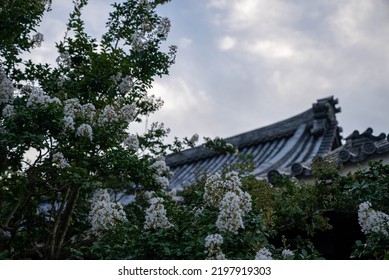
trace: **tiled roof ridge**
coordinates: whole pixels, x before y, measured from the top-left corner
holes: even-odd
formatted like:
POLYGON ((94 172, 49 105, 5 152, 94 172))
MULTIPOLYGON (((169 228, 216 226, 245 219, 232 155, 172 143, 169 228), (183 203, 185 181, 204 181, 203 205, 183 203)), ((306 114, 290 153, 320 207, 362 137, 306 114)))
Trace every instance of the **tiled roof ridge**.
MULTIPOLYGON (((389 153, 389 134, 381 133, 375 137, 373 134, 373 129, 369 127, 365 131, 361 133, 357 130, 356 130, 347 137, 345 138, 346 142, 345 144, 333 150, 322 156, 327 159, 336 163, 339 168, 342 166, 352 163, 360 163, 371 158, 373 159, 380 155, 389 153)), ((310 166, 312 162, 305 162, 303 163, 294 163, 290 168, 290 172, 292 176, 311 176, 312 174, 310 166)), ((284 173, 288 173, 288 170, 283 170, 284 173)))
MULTIPOLYGON (((342 130, 338 127, 335 114, 340 112, 340 108, 335 108, 339 101, 331 96, 330 97, 319 99, 313 104, 311 108, 299 114, 285 120, 257 129, 230 137, 223 139, 228 143, 232 144, 239 149, 260 143, 276 139, 293 135, 298 127, 303 123, 307 124, 307 129, 310 128, 310 133, 317 136, 325 134, 328 129, 338 132, 342 130)), ((220 154, 221 153, 206 148, 202 145, 194 148, 182 151, 178 153, 167 155, 166 160, 167 164, 171 167, 200 160, 220 154)), ((333 141, 336 136, 333 131, 329 141, 333 141)))
POLYGON ((373 136, 373 129, 369 127, 363 133, 359 133, 356 129, 350 136, 346 137, 346 144, 342 146, 337 155, 339 165, 340 164, 345 164, 348 162, 361 162, 372 156, 389 152, 389 134, 382 133, 377 136, 373 136))

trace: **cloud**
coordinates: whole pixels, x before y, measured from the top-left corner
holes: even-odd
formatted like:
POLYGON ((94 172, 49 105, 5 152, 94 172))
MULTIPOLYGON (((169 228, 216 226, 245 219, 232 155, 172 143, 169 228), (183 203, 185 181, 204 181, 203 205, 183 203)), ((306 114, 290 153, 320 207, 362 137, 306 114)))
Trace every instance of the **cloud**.
MULTIPOLYGON (((234 47, 229 50, 228 55, 236 58, 235 63, 244 64, 246 73, 258 81, 250 85, 258 88, 245 87, 252 93, 247 93, 245 97, 264 103, 263 108, 276 117, 265 106, 286 109, 280 115, 290 115, 301 110, 319 98, 333 94, 340 98, 342 107, 354 109, 360 105, 355 99, 365 102, 372 108, 378 106, 375 96, 388 100, 381 92, 389 89, 388 80, 385 76, 389 70, 389 55, 386 50, 389 43, 389 4, 383 0, 369 1, 354 0, 350 1, 318 1, 300 4, 290 1, 220 1, 212 1, 208 8, 215 12, 213 22, 215 30, 226 38, 235 38, 234 47)), ((219 41, 219 47, 228 46, 227 42, 219 41)), ((346 126, 352 126, 352 120, 348 119, 346 126)), ((229 79, 220 75, 219 79, 229 79)))
MULTIPOLYGON (((205 0, 201 1, 170 1, 163 9, 163 15, 171 18, 173 27, 167 44, 179 45, 176 63, 171 69, 170 76, 156 82, 153 93, 165 99, 165 106, 153 119, 161 118, 172 131, 173 135, 188 136, 196 132, 206 136, 228 136, 288 118, 309 108, 316 99, 332 95, 339 97, 342 113, 337 116, 347 135, 355 129, 363 130, 370 125, 378 132, 387 131, 387 111, 386 106, 389 102, 389 80, 386 75, 389 71, 389 2, 385 0, 314 1, 264 0, 205 0)), ((88 27, 94 32, 102 31, 108 9, 108 1, 96 0, 90 2, 90 8, 84 18, 88 27)), ((61 22, 63 27, 67 20, 60 20, 61 12, 67 14, 68 5, 58 1, 59 5, 43 33, 59 39, 64 33, 59 28, 61 22)), ((45 41, 37 56, 43 59, 46 52, 45 41)))
POLYGON ((378 0, 376 1, 367 1, 353 0, 355 1, 339 2, 333 15, 329 19, 329 23, 336 36, 337 41, 344 47, 352 47, 357 45, 365 47, 375 45, 377 41, 380 42, 388 40, 377 36, 387 34, 388 36, 389 28, 388 24, 381 25, 381 23, 388 21, 389 11, 389 7, 387 2, 378 0))
POLYGON ((161 97, 164 101, 164 105, 161 110, 150 117, 150 121, 155 121, 162 122, 172 130, 172 136, 183 137, 188 136, 188 138, 199 131, 196 131, 197 123, 199 119, 203 120, 211 116, 215 105, 211 97, 201 88, 195 88, 187 83, 182 77, 169 77, 156 81, 153 88, 149 93, 161 97))
POLYGON ((225 36, 219 40, 218 43, 218 48, 223 51, 227 51, 233 49, 236 43, 236 41, 233 37, 227 36, 225 36))
POLYGON ((274 59, 279 58, 289 58, 293 56, 295 52, 291 46, 290 44, 279 41, 263 40, 259 40, 255 42, 247 44, 246 47, 247 51, 252 54, 274 59))
POLYGON ((219 1, 211 1, 209 7, 214 9, 219 13, 214 19, 214 23, 231 31, 247 31, 253 27, 257 30, 271 30, 272 28, 280 23, 290 23, 296 20, 297 17, 301 14, 301 10, 298 5, 296 5, 289 1, 285 1, 275 0, 271 1, 261 0, 254 1, 250 0, 243 0, 237 1, 231 0, 219 1))
POLYGON ((178 43, 178 47, 181 48, 187 48, 192 45, 192 39, 185 37, 183 37, 179 39, 178 43))

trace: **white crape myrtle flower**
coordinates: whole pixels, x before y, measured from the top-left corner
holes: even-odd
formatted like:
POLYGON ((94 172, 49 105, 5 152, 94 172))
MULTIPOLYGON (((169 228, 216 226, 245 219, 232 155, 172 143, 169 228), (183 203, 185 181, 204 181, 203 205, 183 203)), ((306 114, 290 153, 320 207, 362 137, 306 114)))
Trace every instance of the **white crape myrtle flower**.
POLYGON ((244 215, 248 213, 252 210, 252 200, 251 195, 247 192, 243 192, 243 191, 239 193, 241 203, 240 205, 244 215))
POLYGON ((240 181, 239 173, 235 171, 231 171, 225 174, 225 183, 227 188, 231 190, 237 190, 241 188, 242 186, 241 179, 240 181))
POLYGON ((63 86, 66 81, 66 77, 62 76, 60 77, 59 78, 57 84, 58 87, 63 87, 63 86))
POLYGON ((171 27, 171 23, 169 19, 169 18, 164 17, 161 21, 157 27, 157 35, 164 40, 167 38, 169 32, 171 27))
POLYGON ((294 256, 294 252, 289 249, 283 249, 283 252, 282 250, 281 254, 284 260, 285 259, 289 259, 289 258, 294 256))
POLYGON ((165 159, 162 157, 158 157, 154 163, 150 166, 156 171, 157 174, 161 175, 166 172, 169 172, 170 170, 170 169, 166 164, 165 159))
POLYGON ((35 87, 31 87, 31 92, 27 101, 26 107, 36 108, 39 107, 47 108, 49 104, 54 103, 61 105, 61 101, 57 98, 56 97, 52 98, 45 93, 41 88, 35 87))
POLYGON ((167 193, 172 199, 174 201, 178 203, 185 201, 183 197, 178 195, 177 192, 178 190, 174 188, 169 191, 167 191, 167 193))
POLYGON ((170 183, 169 179, 163 176, 155 176, 154 178, 158 185, 162 186, 165 189, 169 187, 170 183))
POLYGON ((227 192, 233 192, 240 197, 240 206, 244 214, 248 213, 252 207, 252 201, 251 197, 249 193, 245 192, 241 189, 242 185, 239 175, 236 171, 232 171, 225 174, 224 179, 222 177, 219 173, 216 173, 208 176, 206 180, 204 193, 203 198, 206 204, 206 205, 219 207, 222 199, 227 192))
POLYGON ((224 254, 221 249, 221 245, 222 245, 224 241, 222 235, 218 234, 210 234, 212 235, 208 235, 205 239, 205 244, 207 256, 207 259, 221 260, 225 260, 226 258, 224 254))
POLYGON ((137 135, 131 134, 124 140, 123 144, 131 150, 136 151, 139 149, 139 141, 137 135))
POLYGON ((69 67, 71 63, 71 60, 69 52, 66 51, 62 53, 57 57, 56 62, 60 65, 64 66, 65 67, 69 67))
POLYGON ((36 107, 39 105, 45 105, 50 97, 44 94, 43 90, 40 89, 35 87, 32 87, 32 92, 31 92, 27 101, 27 107, 36 107))
POLYGON ((154 169, 155 173, 153 177, 157 183, 158 184, 162 186, 163 188, 167 188, 170 184, 168 177, 174 176, 172 172, 170 172, 170 168, 166 165, 165 159, 163 157, 159 157, 151 166, 151 168, 154 169))
POLYGON ((223 198, 220 205, 219 209, 220 211, 216 223, 216 227, 221 231, 230 232, 237 235, 239 229, 244 228, 243 220, 244 212, 241 208, 241 201, 240 196, 233 192, 227 192, 223 198))
POLYGON ((132 77, 128 75, 124 77, 118 87, 120 92, 124 94, 129 93, 132 89, 134 85, 134 82, 132 77))
POLYGON ((38 32, 34 36, 33 34, 32 42, 34 47, 41 47, 42 42, 44 41, 44 37, 43 34, 38 32))
POLYGON ((70 166, 68 162, 65 158, 63 154, 60 152, 56 152, 58 153, 53 154, 52 161, 53 163, 58 165, 61 169, 62 168, 70 167, 70 166))
POLYGON ((215 255, 214 260, 227 260, 227 259, 224 253, 220 252, 219 253, 215 255))
POLYGON ((91 222, 92 228, 93 233, 99 236, 108 231, 114 228, 117 222, 123 221, 123 222, 127 221, 126 215, 124 211, 121 203, 115 202, 112 200, 107 190, 105 189, 100 189, 95 192, 94 197, 92 201, 92 208, 89 214, 89 221, 91 222))
POLYGON ((10 79, 8 79, 4 70, 0 65, 0 105, 10 103, 14 102, 13 101, 14 88, 12 83, 10 79))
POLYGON ((79 126, 76 132, 76 136, 89 138, 90 141, 94 140, 93 139, 93 134, 92 127, 88 124, 83 124, 79 126))
POLYGON ((125 121, 129 123, 133 121, 135 118, 137 113, 137 109, 135 104, 127 104, 123 106, 122 107, 120 110, 120 117, 121 117, 123 121, 125 121))
POLYGON ((178 47, 174 45, 170 45, 172 46, 169 46, 168 57, 169 55, 169 60, 172 62, 174 62, 176 55, 178 47))
POLYGON ((218 207, 223 196, 225 191, 224 188, 220 173, 215 173, 210 175, 206 177, 206 179, 204 191, 203 198, 206 204, 210 206, 214 206, 218 207))
POLYGON ((108 125, 113 123, 117 123, 119 121, 119 117, 113 106, 109 105, 107 105, 100 114, 98 120, 98 124, 102 126, 108 125))
POLYGON ((156 229, 154 230, 161 229, 167 229, 173 227, 173 225, 169 220, 167 217, 167 213, 165 208, 163 204, 164 200, 163 198, 157 197, 153 197, 149 199, 150 206, 146 210, 146 219, 144 224, 144 228, 145 230, 156 229))
POLYGON ((147 31, 148 33, 151 29, 152 31, 152 25, 148 22, 142 22, 140 26, 140 28, 145 35, 147 31))
POLYGON ((65 116, 70 116, 74 118, 76 115, 77 114, 81 111, 82 107, 78 98, 71 98, 73 99, 68 99, 64 101, 64 112, 65 116))
POLYGON ((135 31, 131 36, 131 43, 133 50, 138 51, 139 51, 143 50, 146 44, 146 41, 144 32, 135 31))
POLYGON ((358 221, 361 227, 362 232, 365 234, 377 233, 382 235, 389 236, 389 215, 383 212, 372 209, 372 204, 368 201, 359 204, 358 217, 358 221))
POLYGON ((154 191, 145 191, 143 195, 144 195, 145 198, 149 200, 153 197, 154 197, 155 193, 154 191))
POLYGON ((255 258, 255 260, 270 260, 274 259, 272 257, 272 253, 266 248, 261 248, 261 249, 257 251, 255 258))
POLYGON ((216 223, 217 228, 221 231, 230 232, 237 235, 239 229, 244 228, 243 219, 246 214, 252 210, 252 202, 251 195, 247 192, 245 192, 241 189, 242 185, 238 172, 232 171, 225 174, 224 178, 218 173, 216 173, 207 177, 205 185, 205 189, 203 197, 206 205, 213 207, 219 207, 219 214, 216 223))
POLYGON ((210 234, 212 235, 208 235, 205 239, 205 247, 210 250, 212 250, 217 247, 220 247, 223 243, 224 241, 222 235, 218 234, 210 234))
POLYGON ((192 144, 192 145, 198 142, 199 140, 199 136, 196 132, 189 140, 190 144, 192 144))
POLYGON ((14 112, 14 106, 9 104, 8 104, 3 108, 2 112, 2 116, 5 118, 9 118, 13 117, 15 113, 14 112))
POLYGON ((94 105, 92 103, 88 103, 81 106, 81 114, 83 119, 89 122, 93 122, 94 118, 96 114, 96 110, 94 105))
POLYGON ((150 104, 157 110, 158 110, 163 107, 164 102, 161 97, 157 97, 154 95, 150 95, 145 98, 145 102, 149 103, 150 104))
POLYGON ((64 129, 67 130, 73 130, 75 129, 74 118, 73 116, 65 116, 63 119, 64 125, 64 129))

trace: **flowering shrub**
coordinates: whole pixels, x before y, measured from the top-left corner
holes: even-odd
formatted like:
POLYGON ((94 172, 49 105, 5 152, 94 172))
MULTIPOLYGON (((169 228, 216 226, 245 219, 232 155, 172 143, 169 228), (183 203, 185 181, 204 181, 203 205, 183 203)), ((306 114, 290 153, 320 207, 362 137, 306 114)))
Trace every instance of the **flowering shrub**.
POLYGON ((362 232, 366 234, 380 234, 387 237, 389 228, 389 215, 384 213, 380 211, 373 210, 371 207, 371 203, 367 201, 360 204, 358 212, 358 221, 361 227, 362 232))
MULTIPOLYGON (((342 177, 335 167, 325 161, 315 161, 312 166, 315 179, 314 183, 305 183, 281 176, 274 178, 272 184, 251 174, 253 164, 246 161, 226 167, 220 173, 199 175, 198 182, 181 190, 169 190, 169 178, 173 175, 163 159, 168 150, 179 151, 198 142, 198 135, 167 145, 162 142, 168 131, 163 124, 153 123, 145 134, 135 134, 131 129, 131 124, 158 110, 164 102, 147 92, 156 76, 167 74, 170 65, 174 62, 176 49, 173 45, 164 53, 159 48, 170 28, 169 20, 156 14, 157 6, 169 1, 126 0, 114 6, 107 23, 107 31, 99 41, 87 35, 81 16, 86 0, 74 1, 74 10, 70 16, 67 33, 63 41, 57 44, 58 56, 57 65, 38 64, 20 59, 20 54, 34 47, 39 47, 44 37, 34 29, 46 9, 50 9, 50 1, 33 0, 29 1, 13 0, 20 5, 0 6, 0 45, 0 258, 24 259, 278 259, 358 258, 363 259, 388 259, 389 166, 378 162, 371 163, 369 168, 342 177), (322 244, 333 234, 338 239, 332 248, 322 244), (20 19, 20 27, 11 19, 20 19)), ((220 138, 206 142, 205 147, 216 151, 238 153, 236 149, 220 138)))
POLYGON ((270 260, 274 259, 272 257, 272 253, 266 248, 262 248, 256 253, 255 260, 270 260))
MULTIPOLYGON (((161 142, 168 130, 156 130, 154 125, 143 135, 136 135, 130 131, 132 122, 142 122, 142 117, 147 116, 159 109, 163 103, 160 99, 149 95, 148 91, 156 77, 168 74, 168 69, 174 62, 176 47, 172 46, 164 53, 159 46, 166 40, 170 27, 170 21, 154 12, 158 6, 169 1, 148 1, 128 0, 114 5, 107 22, 107 30, 98 41, 85 33, 85 25, 81 18, 83 8, 88 4, 86 0, 74 1, 74 9, 70 16, 64 39, 56 45, 58 53, 57 65, 39 64, 21 59, 20 55, 32 48, 40 47, 45 35, 35 30, 45 11, 49 11, 51 1, 24 1, 14 0, 10 6, 7 1, 0 4, 1 43, 0 48, 0 250, 8 252, 9 258, 67 258, 81 243, 94 238, 102 239, 106 231, 111 230, 127 220, 126 214, 118 200, 123 199, 127 201, 138 191, 146 189, 160 190, 168 186, 170 173, 162 158, 168 147, 161 142), (89 229, 95 234, 91 236, 89 229)), ((159 214, 163 213, 163 204, 153 204, 159 214)), ((155 223, 161 225, 162 216, 157 214, 155 223)), ((153 212, 150 208, 149 219, 153 212)))
POLYGON ((117 222, 122 221, 122 222, 127 221, 126 215, 123 210, 123 206, 119 203, 113 202, 107 190, 97 190, 94 196, 92 203, 92 208, 89 214, 89 219, 92 227, 91 228, 92 232, 98 236, 103 234, 110 230, 114 229, 117 222))
POLYGON ((207 259, 221 260, 225 259, 225 255, 223 254, 221 250, 221 246, 223 243, 223 239, 222 235, 218 234, 210 234, 212 235, 208 235, 205 239, 205 244, 207 255, 207 259))
POLYGON ((168 219, 166 215, 166 210, 163 205, 164 199, 158 197, 154 197, 149 200, 150 206, 150 207, 146 209, 146 218, 144 226, 144 229, 148 230, 151 229, 157 230, 158 229, 167 229, 173 226, 173 225, 168 219))

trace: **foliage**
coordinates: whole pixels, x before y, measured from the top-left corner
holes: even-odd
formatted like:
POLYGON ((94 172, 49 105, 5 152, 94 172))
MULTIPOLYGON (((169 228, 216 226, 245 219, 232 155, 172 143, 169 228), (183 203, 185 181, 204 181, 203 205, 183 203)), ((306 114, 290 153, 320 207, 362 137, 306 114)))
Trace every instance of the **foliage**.
MULTIPOLYGON (((320 246, 320 236, 329 235, 333 229, 330 213, 344 213, 355 219, 361 201, 371 199, 371 196, 362 197, 356 192, 350 191, 348 182, 374 176, 385 177, 383 173, 375 172, 387 172, 388 166, 378 162, 372 162, 369 169, 344 176, 339 175, 336 182, 326 183, 327 189, 324 193, 321 179, 316 179, 315 183, 309 184, 283 178, 272 185, 265 181, 256 178, 248 172, 239 173, 228 168, 217 176, 221 181, 216 181, 211 174, 206 174, 195 184, 187 187, 178 194, 174 192, 141 192, 134 202, 125 207, 129 222, 118 225, 113 232, 108 233, 100 239, 79 249, 77 256, 83 258, 116 259, 204 259, 208 258, 223 259, 321 259, 325 257, 340 258, 336 255, 323 253, 315 246, 320 246), (218 229, 217 222, 222 206, 214 200, 212 204, 207 203, 206 190, 210 182, 221 182, 222 186, 222 196, 238 184, 242 191, 248 192, 252 199, 252 209, 243 219, 244 227, 237 232, 218 229), (145 213, 150 197, 163 197, 168 219, 175 226, 152 230, 144 230, 145 213)), ((363 236, 359 228, 356 233, 348 232, 346 237, 362 236, 362 240, 355 240, 356 245, 347 247, 348 254, 345 258, 379 259, 388 258, 388 236, 381 233, 367 233, 363 236)), ((387 178, 385 184, 375 195, 375 206, 388 213, 387 205, 382 204, 387 196, 386 190, 388 183, 387 178)), ((214 188, 214 196, 218 190, 214 188)), ((358 220, 353 220, 356 225, 358 220)), ((320 176, 326 175, 320 172, 320 176)))
POLYGON ((51 0, 32 0, 28 1, 20 0, 5 0, 0 3, 0 48, 1 58, 4 59, 4 66, 7 71, 14 74, 19 71, 14 67, 23 60, 17 57, 24 51, 28 51, 33 47, 39 45, 37 41, 34 40, 34 36, 31 37, 31 32, 36 32, 35 28, 40 22, 45 10, 50 10, 51 0))
POLYGON ((90 226, 88 215, 93 194, 100 189, 106 189, 114 196, 128 196, 141 189, 160 189, 168 181, 169 171, 160 164, 166 147, 162 142, 167 132, 161 125, 153 124, 148 132, 143 135, 130 134, 131 124, 156 111, 163 105, 162 100, 148 94, 155 77, 166 75, 175 58, 176 46, 171 46, 166 53, 160 50, 161 44, 166 40, 170 27, 169 20, 158 15, 155 11, 157 6, 169 1, 141 1, 129 0, 119 4, 113 4, 114 9, 106 23, 107 31, 99 41, 86 34, 81 10, 88 4, 86 0, 74 1, 74 9, 70 16, 64 39, 56 45, 58 52, 57 66, 38 64, 20 59, 22 52, 39 46, 44 37, 35 30, 50 2, 43 1, 22 1, 8 0, 1 3, 0 84, 0 233, 3 238, 0 250, 8 250, 11 258, 64 258, 75 240, 79 240, 90 226))

